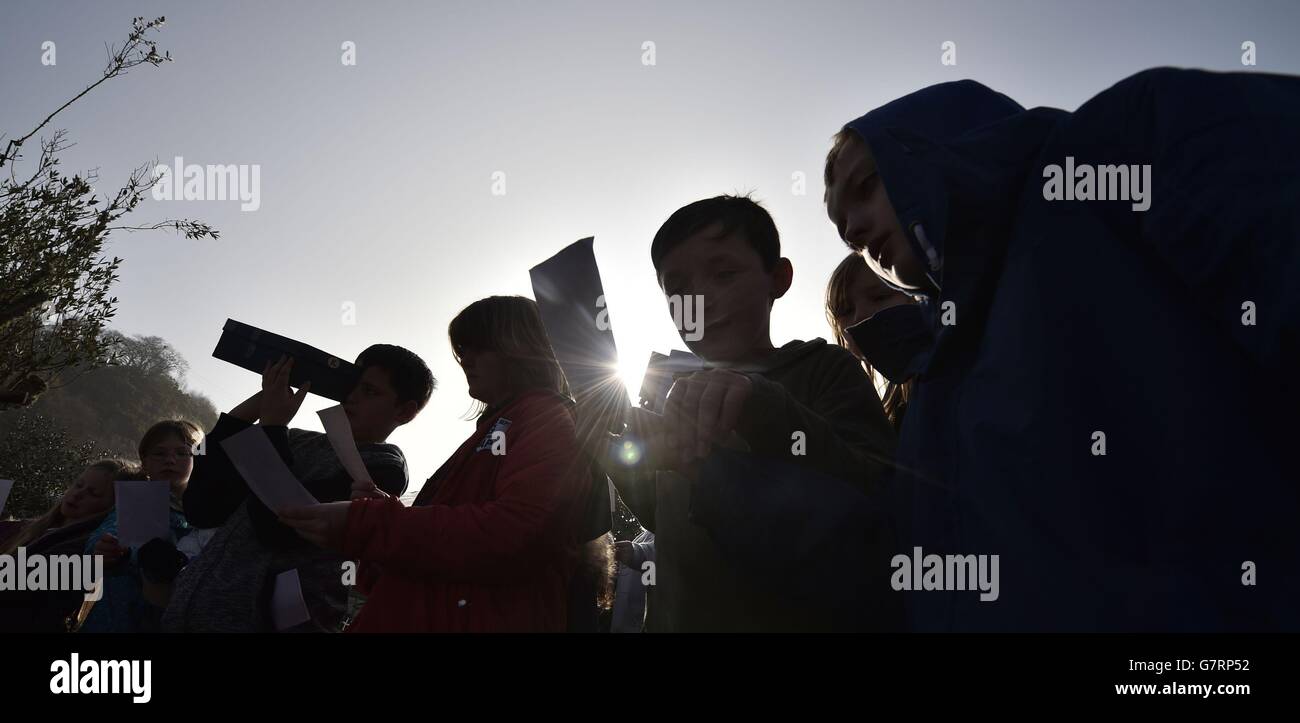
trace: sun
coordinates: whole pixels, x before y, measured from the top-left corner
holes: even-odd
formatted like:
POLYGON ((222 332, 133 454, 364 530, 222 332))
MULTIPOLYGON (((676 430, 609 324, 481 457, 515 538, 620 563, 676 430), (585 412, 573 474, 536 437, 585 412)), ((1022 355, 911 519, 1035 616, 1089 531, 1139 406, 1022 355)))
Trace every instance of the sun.
POLYGON ((621 360, 616 370, 627 391, 630 403, 636 405, 639 400, 639 394, 647 365, 647 361, 634 362, 621 360))

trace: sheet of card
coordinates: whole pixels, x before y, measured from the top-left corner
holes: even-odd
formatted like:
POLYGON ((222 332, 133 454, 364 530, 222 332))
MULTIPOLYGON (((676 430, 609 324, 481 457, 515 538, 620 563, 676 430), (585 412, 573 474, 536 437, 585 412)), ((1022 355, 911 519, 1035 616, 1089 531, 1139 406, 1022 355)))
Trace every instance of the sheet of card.
POLYGON ((342 405, 338 405, 318 411, 328 439, 342 465, 354 482, 370 479, 354 440, 349 420, 342 405))
POLYGON ((272 603, 272 618, 276 631, 283 631, 311 620, 303 595, 299 575, 297 569, 291 569, 278 574, 275 579, 272 603))
POLYGON ((14 484, 12 480, 6 480, 0 479, 0 518, 2 518, 6 502, 14 484))
POLYGON ((319 503, 301 484, 285 464, 261 427, 252 426, 220 442, 222 447, 253 493, 271 510, 277 513, 285 509, 313 505, 319 503))
POLYGON ((154 538, 170 539, 169 517, 170 495, 170 484, 162 481, 116 481, 115 486, 115 504, 118 526, 117 534, 119 546, 137 549, 154 538))
POLYGON ((579 398, 588 390, 608 388, 615 385, 626 395, 618 371, 618 355, 598 267, 593 252, 594 238, 586 238, 570 245, 529 271, 534 294, 549 340, 574 395, 579 398))

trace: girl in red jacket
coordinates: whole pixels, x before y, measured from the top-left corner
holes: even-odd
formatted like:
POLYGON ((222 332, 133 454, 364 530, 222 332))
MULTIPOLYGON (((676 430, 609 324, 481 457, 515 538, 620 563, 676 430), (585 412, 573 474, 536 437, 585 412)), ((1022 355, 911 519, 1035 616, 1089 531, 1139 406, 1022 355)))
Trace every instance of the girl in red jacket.
POLYGON ((460 312, 448 327, 454 355, 465 372, 471 397, 479 402, 477 429, 424 485, 411 508, 363 481, 354 488, 353 500, 285 511, 280 518, 308 540, 361 561, 359 584, 368 598, 349 632, 564 631, 570 581, 578 561, 577 523, 592 478, 578 444, 568 385, 550 346, 535 302, 527 298, 494 296, 475 302, 460 312))

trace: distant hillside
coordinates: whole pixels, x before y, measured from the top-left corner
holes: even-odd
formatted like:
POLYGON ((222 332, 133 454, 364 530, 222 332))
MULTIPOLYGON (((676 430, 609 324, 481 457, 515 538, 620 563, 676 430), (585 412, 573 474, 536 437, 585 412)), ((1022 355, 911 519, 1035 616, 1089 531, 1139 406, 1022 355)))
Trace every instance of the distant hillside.
POLYGON ((138 462, 138 441, 150 425, 166 418, 188 419, 203 429, 211 429, 219 413, 207 398, 184 388, 188 365, 178 352, 160 337, 128 337, 112 331, 106 333, 117 349, 114 366, 70 371, 27 409, 0 411, 0 478, 15 480, 15 486, 3 516, 34 516, 50 506, 87 463, 104 456, 118 456, 138 462))

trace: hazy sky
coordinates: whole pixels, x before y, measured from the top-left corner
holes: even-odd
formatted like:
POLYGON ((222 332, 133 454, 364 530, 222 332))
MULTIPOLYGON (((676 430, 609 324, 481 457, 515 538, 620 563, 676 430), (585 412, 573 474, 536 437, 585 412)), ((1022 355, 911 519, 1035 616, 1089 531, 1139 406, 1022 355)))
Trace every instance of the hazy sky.
MULTIPOLYGON (((487 294, 531 294, 527 269, 576 239, 594 234, 613 326, 628 376, 638 378, 650 351, 685 347, 677 338, 649 262, 649 242, 661 222, 681 204, 725 192, 752 191, 774 216, 795 269, 794 286, 774 310, 773 342, 828 336, 821 299, 828 275, 845 253, 823 211, 820 173, 829 138, 843 123, 888 100, 935 82, 972 77, 1030 106, 1071 108, 1128 75, 1159 64, 1241 71, 1242 42, 1255 42, 1259 72, 1300 73, 1300 3, 1292 2, 478 2, 267 2, 263 3, 59 2, 6 2, 0 33, 0 130, 15 138, 97 77, 106 60, 105 43, 121 43, 135 15, 168 17, 158 41, 176 60, 160 68, 142 67, 97 89, 55 120, 78 145, 64 154, 64 170, 100 169, 100 190, 116 190, 134 166, 182 156, 188 164, 260 164, 260 209, 242 213, 238 201, 145 202, 129 220, 139 223, 175 216, 203 219, 222 231, 220 241, 191 242, 164 232, 114 236, 106 252, 123 257, 116 329, 168 339, 190 361, 189 385, 226 410, 260 387, 256 375, 210 358, 225 318, 239 319, 351 358, 372 342, 400 343, 423 356, 440 382, 421 417, 390 438, 407 452, 416 489, 472 430, 465 381, 450 354, 445 328, 458 309, 487 294), (956 43, 956 66, 941 65, 943 41, 956 43), (41 65, 44 41, 56 43, 56 66, 41 65), (355 42, 355 67, 342 64, 344 41, 355 42), (343 303, 356 304, 356 325, 343 325, 343 303), (505 173, 505 195, 492 195, 494 172, 505 173), (791 191, 796 172, 806 173, 806 194, 791 191), (642 64, 646 41, 654 42, 655 65, 642 64)), ((334 403, 311 395, 294 426, 320 429, 314 411, 334 403)))

